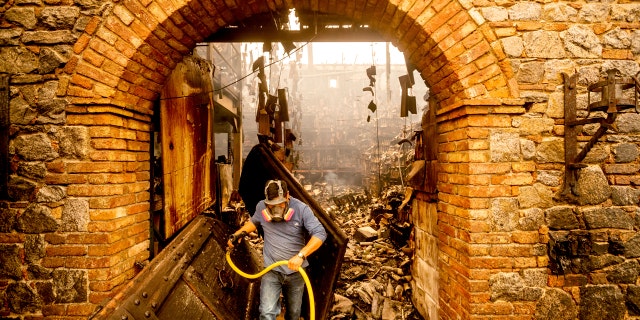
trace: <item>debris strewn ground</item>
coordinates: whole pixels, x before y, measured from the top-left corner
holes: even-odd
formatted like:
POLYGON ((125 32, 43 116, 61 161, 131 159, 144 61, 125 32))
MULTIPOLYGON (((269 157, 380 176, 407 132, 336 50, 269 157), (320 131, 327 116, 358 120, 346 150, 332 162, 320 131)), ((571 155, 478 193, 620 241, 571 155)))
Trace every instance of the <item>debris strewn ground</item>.
POLYGON ((335 290, 335 298, 330 319, 423 319, 416 311, 411 300, 411 263, 413 248, 411 234, 411 226, 407 221, 409 208, 405 199, 410 193, 401 186, 386 187, 380 196, 371 195, 361 187, 338 186, 317 183, 304 186, 343 230, 347 234, 349 241, 343 262, 340 277, 335 290))
MULTIPOLYGON (((411 266, 414 247, 409 220, 411 189, 400 185, 387 186, 380 195, 373 195, 362 187, 316 183, 303 186, 343 230, 349 240, 343 261, 339 278, 334 293, 334 301, 329 319, 376 320, 419 320, 423 319, 414 307, 411 298, 411 266)), ((261 253, 262 239, 253 234, 249 239, 256 250, 261 253)))

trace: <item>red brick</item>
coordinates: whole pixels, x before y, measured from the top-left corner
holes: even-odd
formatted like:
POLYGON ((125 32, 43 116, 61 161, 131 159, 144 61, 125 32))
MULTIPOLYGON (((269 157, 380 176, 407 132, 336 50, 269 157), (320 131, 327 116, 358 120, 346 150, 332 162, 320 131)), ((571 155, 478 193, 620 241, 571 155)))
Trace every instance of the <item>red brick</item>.
MULTIPOLYGON (((141 151, 148 152, 149 148, 150 148, 150 144, 144 140, 140 140, 143 138, 141 136, 137 136, 136 141, 127 141, 126 149, 128 150, 135 151, 141 151)), ((148 134, 146 138, 148 139, 148 134)))
POLYGON ((115 173, 124 172, 124 164, 120 162, 68 162, 67 165, 67 172, 72 173, 115 173))
POLYGON ((136 131, 136 137, 135 141, 130 141, 130 143, 135 144, 145 145, 146 143, 146 146, 133 146, 129 148, 133 149, 144 150, 148 150, 150 141, 151 135, 149 132, 143 131, 136 131))
POLYGON ((137 202, 136 195, 130 194, 125 194, 123 195, 119 195, 103 197, 92 197, 89 201, 89 207, 92 209, 100 209, 113 208, 131 204, 137 202))
POLYGON ((77 41, 74 45, 73 47, 73 51, 75 54, 79 54, 84 50, 86 49, 91 39, 91 37, 85 33, 84 33, 79 36, 79 37, 77 41))
POLYGON ((471 233, 471 242, 481 244, 507 244, 511 242, 511 234, 504 232, 502 233, 471 233))
POLYGON ((69 257, 65 259, 64 267, 69 268, 76 269, 83 269, 104 268, 111 266, 110 257, 69 257))
POLYGON ((89 303, 91 303, 97 305, 98 305, 105 302, 104 301, 110 300, 119 291, 114 288, 115 289, 110 291, 104 292, 96 292, 90 291, 89 294, 89 303))
POLYGON ((520 186, 527 185, 532 185, 534 180, 532 174, 527 172, 528 173, 512 173, 504 175, 496 175, 492 176, 492 180, 491 183, 495 185, 516 185, 520 186))
POLYGON ((90 213, 90 217, 92 221, 104 220, 106 221, 125 216, 126 214, 126 209, 122 207, 117 207, 115 208, 106 209, 100 210, 92 210, 90 213))
POLYGON ((42 266, 48 268, 53 268, 64 267, 65 265, 65 259, 67 258, 57 257, 44 257, 42 260, 42 266))
POLYGON ((102 292, 106 292, 111 290, 120 285, 126 280, 125 274, 121 274, 116 277, 112 279, 105 281, 94 281, 90 282, 90 286, 89 286, 92 291, 102 292))
POLYGON ((469 122, 470 126, 479 127, 511 127, 511 120, 512 122, 511 116, 505 115, 494 115, 490 116, 480 115, 477 116, 472 114, 469 118, 469 122))
POLYGON ((496 257, 528 257, 532 256, 532 245, 526 245, 508 244, 506 245, 493 245, 490 251, 490 255, 496 257))
POLYGON ((82 256, 87 254, 87 248, 88 247, 84 246, 62 245, 60 246, 47 246, 45 252, 46 250, 46 255, 51 257, 56 256, 82 256))
POLYGON ((89 153, 89 158, 95 161, 108 161, 117 162, 121 161, 123 162, 136 161, 136 154, 127 151, 103 150, 95 151, 89 153))
POLYGON ((91 49, 88 49, 83 51, 83 59, 91 64, 96 67, 101 67, 105 60, 104 56, 101 55, 91 49))
POLYGON ((459 194, 471 197, 498 197, 511 196, 512 192, 510 186, 506 185, 499 186, 492 185, 488 186, 458 186, 459 194))
POLYGON ((129 119, 128 118, 126 127, 130 129, 141 131, 147 131, 151 130, 151 126, 150 122, 134 120, 135 119, 129 119))
POLYGON ((97 245, 93 245, 88 248, 88 256, 109 256, 122 251, 130 247, 134 244, 132 240, 128 239, 122 239, 122 240, 109 244, 97 245))
POLYGON ((135 195, 136 202, 147 202, 151 199, 150 192, 146 191, 141 192, 137 193, 135 195))
POLYGON ((470 261, 471 263, 470 268, 486 268, 490 269, 509 268, 513 268, 513 259, 509 257, 470 257, 470 261))
POLYGON ((489 130, 485 128, 481 128, 473 127, 467 129, 467 133, 469 138, 475 139, 488 138, 489 136, 489 130))
POLYGON ((66 305, 60 304, 53 304, 51 305, 46 305, 42 306, 42 315, 45 316, 61 316, 66 314, 66 305))
POLYGON ((7 233, 0 233, 0 243, 23 243, 25 239, 25 234, 7 233))
POLYGON ((70 80, 70 83, 82 87, 82 88, 90 90, 93 86, 94 85, 93 80, 87 77, 83 76, 79 74, 73 74, 70 80))
POLYGON ((62 234, 54 233, 46 233, 44 236, 45 241, 49 243, 54 245, 57 244, 61 244, 66 243, 67 239, 66 235, 62 234))
POLYGON ((94 184, 111 184, 132 183, 138 181, 135 173, 130 173, 110 174, 106 173, 104 174, 89 174, 85 176, 87 183, 94 184))
MULTIPOLYGON (((72 125, 106 125, 123 126, 125 121, 119 116, 108 114, 85 114, 83 115, 71 114, 67 116, 67 124, 72 125)), ((93 97, 93 95, 90 96, 93 97)))
POLYGON ((66 238, 67 243, 72 244, 96 244, 107 243, 109 240, 109 234, 105 233, 98 233, 95 232, 91 233, 76 233, 68 234, 66 238))
POLYGON ((118 81, 117 77, 106 72, 90 64, 80 60, 77 67, 76 67, 75 71, 93 80, 104 84, 108 86, 115 87, 118 81))
POLYGON ((538 267, 537 258, 539 257, 514 257, 513 260, 513 267, 516 268, 526 269, 527 268, 534 268, 538 267))
POLYGON ((545 22, 543 28, 545 30, 550 31, 554 31, 559 32, 567 30, 569 28, 569 24, 560 22, 554 22, 556 23, 550 22, 545 22))
POLYGON ((93 126, 89 128, 89 133, 91 137, 98 138, 124 139, 131 140, 137 139, 136 132, 125 128, 110 126, 93 126))
POLYGON ((540 241, 540 235, 538 231, 514 231, 511 235, 512 239, 514 243, 528 244, 532 244, 539 243, 540 241))
POLYGON ((44 181, 49 184, 65 185, 72 184, 83 184, 87 182, 85 175, 81 174, 56 174, 48 173, 45 178, 44 181))
POLYGON ((512 164, 512 168, 514 172, 532 172, 536 170, 536 164, 533 162, 515 162, 512 164))
POLYGON ((542 29, 544 24, 542 22, 536 21, 518 21, 516 24, 516 29, 519 31, 531 31, 540 30, 542 29))
POLYGON ((107 221, 93 221, 89 223, 88 228, 89 232, 111 232, 116 230, 130 225, 135 222, 135 216, 128 216, 125 217, 107 221))
POLYGON ((602 54, 602 58, 605 59, 618 59, 620 60, 633 59, 634 55, 633 54, 630 50, 626 49, 603 49, 602 54))
POLYGON ((148 161, 143 161, 145 162, 128 162, 126 165, 127 172, 134 172, 147 171, 149 170, 151 165, 150 165, 148 161))
POLYGON ((124 185, 70 185, 67 189, 67 195, 72 196, 89 197, 100 196, 119 195, 124 193, 124 185))
POLYGON ((147 212, 150 208, 150 204, 148 203, 137 203, 127 207, 126 212, 129 215, 136 214, 144 212, 147 212))
POLYGON ((87 316, 92 314, 96 308, 96 306, 92 304, 86 303, 76 303, 74 304, 69 304, 67 307, 67 315, 76 316, 87 316))
POLYGON ((480 163, 476 163, 467 167, 461 166, 460 173, 469 174, 501 174, 509 172, 512 166, 508 163, 485 163, 487 164, 480 163))

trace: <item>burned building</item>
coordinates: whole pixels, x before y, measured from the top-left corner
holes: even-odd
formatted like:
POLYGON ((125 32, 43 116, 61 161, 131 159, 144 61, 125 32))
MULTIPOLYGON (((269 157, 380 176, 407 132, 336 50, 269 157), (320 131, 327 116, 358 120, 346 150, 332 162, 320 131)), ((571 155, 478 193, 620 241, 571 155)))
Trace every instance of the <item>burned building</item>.
MULTIPOLYGON (((594 2, 582 1, 534 2, 432 1, 220 1, 198 0, 170 1, 17 1, 0 1, 0 151, 0 316, 7 318, 87 318, 129 284, 150 257, 152 204, 152 134, 160 96, 172 72, 200 42, 294 8, 309 28, 288 35, 295 41, 321 41, 324 32, 371 32, 400 48, 430 89, 430 109, 424 116, 412 170, 411 218, 415 242, 411 274, 412 301, 423 316, 430 319, 624 319, 640 315, 638 281, 638 138, 640 134, 637 109, 640 4, 627 1, 594 2), (320 29, 323 16, 333 18, 335 28, 320 29)), ((275 43, 285 30, 243 30, 275 43)))

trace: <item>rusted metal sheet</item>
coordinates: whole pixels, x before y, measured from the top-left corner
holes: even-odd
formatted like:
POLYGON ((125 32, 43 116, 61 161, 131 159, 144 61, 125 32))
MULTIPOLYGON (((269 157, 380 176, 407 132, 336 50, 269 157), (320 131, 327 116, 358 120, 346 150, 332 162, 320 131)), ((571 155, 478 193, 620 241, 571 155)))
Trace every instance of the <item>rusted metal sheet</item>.
MULTIPOLYGON (((250 281, 238 275, 226 264, 225 255, 227 236, 232 230, 225 224, 218 220, 200 214, 179 234, 177 238, 132 280, 123 291, 106 304, 91 319, 167 319, 171 320, 182 319, 220 319, 224 320, 257 319, 257 303, 259 282, 250 281)), ((262 267, 260 256, 245 242, 234 249, 233 258, 238 267, 249 273, 257 273, 262 267)))
MULTIPOLYGON (((213 217, 198 215, 176 236, 174 240, 110 301, 104 305, 91 319, 139 319, 191 319, 252 320, 258 318, 259 293, 259 280, 249 280, 237 275, 225 261, 227 237, 237 228, 213 217)), ((348 239, 344 233, 284 167, 267 147, 259 145, 252 149, 246 160, 241 180, 240 192, 248 208, 257 204, 263 191, 263 186, 267 179, 277 178, 285 180, 288 184, 291 195, 307 203, 312 209, 327 231, 328 237, 319 250, 309 257, 310 265, 306 270, 313 286, 317 319, 326 319, 330 313, 335 285, 339 277, 348 239)), ((241 270, 251 274, 257 273, 263 269, 261 255, 246 241, 235 247, 230 257, 241 270)), ((308 300, 305 296, 303 308, 306 315, 309 311, 308 300)))
MULTIPOLYGON (((248 211, 253 213, 258 202, 264 198, 264 184, 271 179, 281 179, 287 182, 288 188, 291 195, 308 204, 327 231, 327 239, 315 253, 309 257, 309 266, 306 271, 309 276, 314 292, 316 311, 316 319, 325 319, 330 313, 333 300, 333 293, 340 271, 348 240, 346 235, 324 210, 304 189, 273 153, 266 144, 260 144, 253 147, 246 159, 240 180, 239 192, 248 211)), ((303 308, 308 315, 308 299, 304 298, 303 308)))
POLYGON ((163 237, 169 238, 205 209, 210 207, 215 202, 215 178, 213 126, 213 117, 212 86, 206 63, 194 57, 187 57, 178 64, 168 79, 161 95, 160 112, 160 142, 162 150, 162 173, 164 189, 164 220, 163 237))

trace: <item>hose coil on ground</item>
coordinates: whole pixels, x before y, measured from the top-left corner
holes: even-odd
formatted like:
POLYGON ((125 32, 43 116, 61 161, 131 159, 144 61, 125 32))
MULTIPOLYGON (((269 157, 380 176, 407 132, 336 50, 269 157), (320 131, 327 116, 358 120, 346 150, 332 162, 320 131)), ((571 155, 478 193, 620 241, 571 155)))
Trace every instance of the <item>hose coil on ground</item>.
MULTIPOLYGON (((233 262, 230 255, 230 251, 227 251, 225 257, 227 262, 231 267, 234 271, 243 277, 250 279, 255 279, 261 277, 272 269, 278 266, 283 265, 287 265, 288 261, 283 260, 275 262, 258 273, 254 274, 249 274, 244 272, 237 267, 233 262)), ((311 284, 309 279, 304 269, 301 266, 298 270, 303 278, 306 286, 309 298, 310 314, 310 320, 315 320, 315 301, 311 284)))

